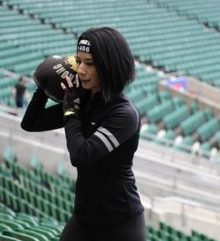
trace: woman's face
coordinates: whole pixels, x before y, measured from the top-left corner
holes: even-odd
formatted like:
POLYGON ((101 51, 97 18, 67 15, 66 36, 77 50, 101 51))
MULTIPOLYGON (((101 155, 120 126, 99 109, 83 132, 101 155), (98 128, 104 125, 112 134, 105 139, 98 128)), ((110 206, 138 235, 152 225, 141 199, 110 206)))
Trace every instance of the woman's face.
POLYGON ((89 53, 79 51, 76 56, 77 68, 77 72, 82 84, 82 87, 87 90, 90 90, 92 93, 93 94, 100 91, 101 89, 101 82, 98 76, 98 74, 95 66, 94 63, 92 55, 89 53))

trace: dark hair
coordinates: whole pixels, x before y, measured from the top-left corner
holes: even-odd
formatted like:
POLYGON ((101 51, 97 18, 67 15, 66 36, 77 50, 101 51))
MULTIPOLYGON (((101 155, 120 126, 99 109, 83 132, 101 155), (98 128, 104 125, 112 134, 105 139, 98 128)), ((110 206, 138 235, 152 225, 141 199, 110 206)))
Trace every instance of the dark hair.
POLYGON ((101 81, 103 95, 106 101, 112 100, 116 96, 121 93, 125 86, 134 80, 135 74, 135 66, 133 57, 126 40, 118 31, 109 27, 102 27, 98 28, 92 28, 82 33, 78 40, 78 44, 81 39, 90 40, 91 48, 91 52, 98 75, 101 81))

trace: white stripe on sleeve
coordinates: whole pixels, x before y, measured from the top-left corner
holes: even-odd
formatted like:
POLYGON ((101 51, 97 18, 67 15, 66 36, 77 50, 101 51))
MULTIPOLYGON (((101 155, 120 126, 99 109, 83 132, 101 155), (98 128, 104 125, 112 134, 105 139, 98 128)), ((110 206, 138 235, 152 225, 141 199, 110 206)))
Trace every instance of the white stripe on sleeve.
POLYGON ((111 152, 113 149, 112 145, 108 139, 104 136, 105 135, 100 132, 97 131, 93 134, 96 136, 104 143, 109 152, 111 152))
POLYGON ((102 133, 110 139, 113 144, 115 148, 119 146, 119 144, 120 144, 116 138, 110 131, 105 128, 101 127, 99 127, 97 131, 101 132, 102 133))

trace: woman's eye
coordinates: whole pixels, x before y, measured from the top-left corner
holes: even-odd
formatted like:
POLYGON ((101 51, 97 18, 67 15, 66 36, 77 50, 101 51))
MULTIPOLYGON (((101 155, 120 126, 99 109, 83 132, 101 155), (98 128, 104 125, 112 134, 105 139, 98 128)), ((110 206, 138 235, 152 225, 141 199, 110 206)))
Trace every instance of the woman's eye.
POLYGON ((94 64, 93 62, 87 62, 86 64, 90 66, 94 64))
POLYGON ((76 59, 76 64, 80 64, 82 62, 80 60, 76 59))

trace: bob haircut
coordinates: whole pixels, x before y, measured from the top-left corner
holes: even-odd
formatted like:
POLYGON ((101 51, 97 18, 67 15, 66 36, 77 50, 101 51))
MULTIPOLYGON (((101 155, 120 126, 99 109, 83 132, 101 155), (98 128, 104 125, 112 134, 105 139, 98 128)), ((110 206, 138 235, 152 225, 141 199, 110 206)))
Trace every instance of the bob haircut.
MULTIPOLYGON (((94 64, 97 70, 98 75, 101 81, 102 93, 105 101, 111 101, 121 93, 126 85, 130 83, 134 80, 135 76, 135 68, 134 59, 130 50, 127 42, 120 32, 114 29, 109 27, 101 27, 99 28, 92 28, 82 33, 78 40, 77 46, 81 40, 88 40, 91 45, 90 52, 93 58, 94 64)), ((79 51, 77 47, 77 52, 79 51)))

